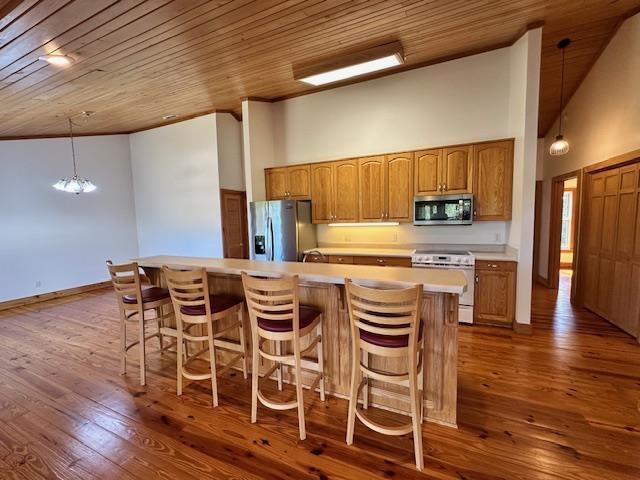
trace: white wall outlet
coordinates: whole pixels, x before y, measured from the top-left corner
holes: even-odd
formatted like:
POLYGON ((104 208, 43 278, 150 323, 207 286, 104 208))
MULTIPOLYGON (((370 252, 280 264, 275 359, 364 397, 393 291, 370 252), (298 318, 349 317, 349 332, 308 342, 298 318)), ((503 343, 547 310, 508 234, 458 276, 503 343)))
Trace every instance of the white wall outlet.
POLYGON ((501 240, 501 234, 498 232, 497 231, 494 235, 494 238, 495 242, 499 243, 501 240))
POLYGON ((397 242, 398 240, 398 236, 397 232, 393 232, 392 235, 392 240, 393 242, 397 242))
POLYGON ((38 288, 42 286, 42 282, 40 280, 36 280, 35 283, 35 287, 38 288))

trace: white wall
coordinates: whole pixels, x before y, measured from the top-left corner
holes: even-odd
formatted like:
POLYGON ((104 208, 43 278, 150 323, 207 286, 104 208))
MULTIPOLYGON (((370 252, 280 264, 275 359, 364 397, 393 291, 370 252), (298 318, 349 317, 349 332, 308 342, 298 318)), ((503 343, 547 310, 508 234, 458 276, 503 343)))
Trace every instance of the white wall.
POLYGON ((549 155, 548 150, 558 131, 557 120, 545 137, 544 198, 542 220, 539 274, 547 278, 549 219, 551 183, 552 178, 610 158, 640 148, 640 13, 626 20, 597 61, 566 107, 563 122, 563 134, 570 144, 570 150, 565 156, 553 157, 549 155))
POLYGON ((134 184, 139 250, 141 256, 161 254, 219 257, 223 255, 220 210, 219 179, 215 114, 213 114, 130 135, 131 157, 134 184))
POLYGON ((527 32, 511 47, 511 78, 509 100, 509 125, 511 134, 514 138, 514 156, 512 220, 510 227, 508 244, 518 250, 518 259, 516 307, 516 319, 518 323, 529 324, 531 319, 531 300, 535 203, 535 183, 538 161, 537 150, 538 144, 537 135, 539 88, 542 30, 538 28, 527 32))
POLYGON ((108 258, 120 263, 137 255, 136 219, 134 211, 128 135, 81 137, 75 140, 79 174, 89 179, 99 187, 92 193, 76 195, 54 190, 51 185, 61 178, 72 174, 72 165, 69 139, 51 139, 0 141, 0 297, 3 301, 105 281, 109 278, 105 263, 108 258))
POLYGON ((274 154, 274 140, 272 108, 273 104, 265 102, 245 100, 242 104, 243 132, 243 151, 246 193, 248 202, 266 199, 264 169, 279 164, 276 160, 274 154))
POLYGON ((219 178, 220 188, 242 191, 245 190, 245 184, 244 165, 242 147, 242 123, 237 120, 229 113, 215 113, 217 151, 219 168, 219 178))

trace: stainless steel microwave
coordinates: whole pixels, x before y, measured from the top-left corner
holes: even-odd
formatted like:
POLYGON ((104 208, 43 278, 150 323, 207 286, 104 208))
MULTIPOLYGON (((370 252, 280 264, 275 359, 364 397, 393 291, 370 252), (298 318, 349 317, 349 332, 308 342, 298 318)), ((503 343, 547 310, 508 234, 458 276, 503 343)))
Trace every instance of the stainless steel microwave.
POLYGON ((473 194, 451 194, 449 195, 425 196, 418 196, 414 197, 414 225, 465 225, 472 224, 473 206, 473 194))

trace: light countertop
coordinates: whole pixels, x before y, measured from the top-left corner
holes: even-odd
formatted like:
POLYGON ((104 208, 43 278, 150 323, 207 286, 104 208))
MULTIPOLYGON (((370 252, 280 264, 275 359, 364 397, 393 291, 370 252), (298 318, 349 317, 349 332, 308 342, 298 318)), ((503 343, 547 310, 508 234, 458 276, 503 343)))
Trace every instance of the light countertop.
MULTIPOLYGON (((397 257, 411 257, 416 250, 415 249, 391 248, 370 248, 348 247, 320 247, 306 251, 303 253, 315 252, 319 252, 327 256, 331 255, 338 256, 374 256, 397 257)), ((501 252, 481 251, 470 249, 471 253, 475 256, 476 260, 499 261, 518 261, 516 249, 507 249, 501 252)), ((461 249, 452 245, 451 250, 458 250, 461 249)), ((446 248, 440 247, 439 248, 446 252, 446 248)))
POLYGON ((325 255, 359 256, 375 256, 398 257, 411 257, 415 251, 415 249, 374 248, 339 247, 338 247, 323 247, 307 250, 303 253, 315 252, 319 252, 325 255))
POLYGON ((298 275, 301 281, 336 284, 344 284, 345 278, 350 278, 356 283, 373 287, 390 287, 423 284, 425 292, 462 294, 466 291, 467 285, 464 274, 457 270, 434 269, 424 268, 386 267, 321 263, 277 262, 237 259, 224 259, 201 257, 171 256, 161 255, 134 259, 141 267, 152 267, 159 268, 165 265, 174 268, 186 268, 203 267, 212 273, 239 275, 243 270, 251 275, 273 276, 286 275, 298 275))

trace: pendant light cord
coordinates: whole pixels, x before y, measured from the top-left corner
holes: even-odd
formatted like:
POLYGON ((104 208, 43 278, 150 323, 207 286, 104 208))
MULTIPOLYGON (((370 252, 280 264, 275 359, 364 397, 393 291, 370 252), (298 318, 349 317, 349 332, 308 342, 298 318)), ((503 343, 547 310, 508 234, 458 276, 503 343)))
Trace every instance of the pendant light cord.
POLYGON ((74 174, 74 176, 77 176, 77 169, 76 162, 75 149, 73 135, 73 124, 71 119, 70 117, 68 118, 69 126, 70 136, 72 155, 74 174))
POLYGON ((565 48, 567 47, 562 47, 562 57, 561 76, 561 80, 560 103, 560 107, 559 130, 559 135, 562 135, 562 127, 563 105, 563 94, 564 78, 565 56, 565 48))

